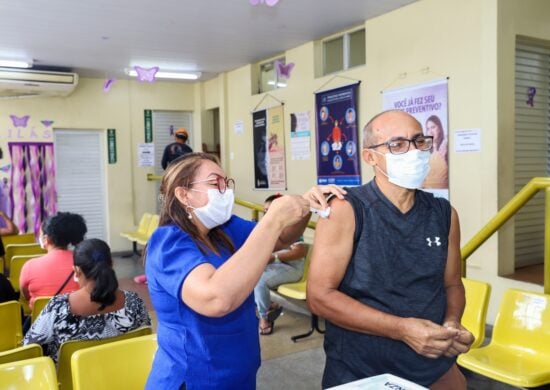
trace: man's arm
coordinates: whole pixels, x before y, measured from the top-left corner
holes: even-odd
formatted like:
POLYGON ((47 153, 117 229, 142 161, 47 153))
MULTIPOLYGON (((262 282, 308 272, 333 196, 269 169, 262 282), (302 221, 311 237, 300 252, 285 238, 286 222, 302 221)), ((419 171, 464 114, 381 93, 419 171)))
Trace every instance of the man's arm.
POLYGON ((444 326, 459 329, 461 332, 449 349, 446 354, 448 356, 454 356, 468 351, 469 347, 474 340, 473 335, 463 327, 460 323, 465 304, 465 292, 461 276, 460 232, 459 218, 456 210, 452 207, 451 214, 451 225, 449 235, 448 254, 444 277, 445 286, 447 298, 447 309, 444 322, 444 326))
POLYGON ((19 229, 17 227, 9 217, 2 211, 0 211, 0 216, 5 222, 7 226, 2 228, 0 228, 0 236, 10 235, 14 235, 19 233, 19 229))
POLYGON ((403 318, 379 311, 348 296, 338 290, 350 261, 353 249, 353 242, 355 227, 355 219, 353 209, 348 202, 336 199, 331 204, 331 213, 329 219, 320 219, 317 225, 311 262, 309 270, 307 288, 307 299, 311 311, 327 319, 338 326, 355 331, 395 339, 405 342, 418 353, 428 357, 435 358, 440 356, 448 350, 453 338, 460 332, 456 329, 443 327, 427 320, 412 318, 403 318))
POLYGON ((297 242, 292 244, 289 249, 276 252, 272 253, 270 260, 272 263, 275 259, 275 253, 280 262, 284 262, 293 261, 301 259, 306 257, 308 246, 303 242, 297 242))

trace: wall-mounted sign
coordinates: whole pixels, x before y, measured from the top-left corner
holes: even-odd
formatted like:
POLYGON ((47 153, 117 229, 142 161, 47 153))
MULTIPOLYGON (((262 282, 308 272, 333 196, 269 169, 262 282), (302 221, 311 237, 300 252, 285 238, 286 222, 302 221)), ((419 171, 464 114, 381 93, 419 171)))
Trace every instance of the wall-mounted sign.
POLYGON ((116 129, 107 129, 107 135, 108 157, 108 162, 109 164, 113 164, 117 162, 116 141, 116 129))
POLYGON ((153 136, 152 115, 152 110, 144 110, 144 119, 145 139, 145 143, 149 143, 153 142, 153 136))

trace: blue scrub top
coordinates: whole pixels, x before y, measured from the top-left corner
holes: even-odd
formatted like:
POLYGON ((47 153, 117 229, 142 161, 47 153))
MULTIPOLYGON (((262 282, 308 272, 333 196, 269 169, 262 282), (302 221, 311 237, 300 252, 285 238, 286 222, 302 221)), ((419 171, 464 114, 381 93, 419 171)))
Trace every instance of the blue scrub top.
MULTIPOLYGON (((200 264, 209 263, 218 269, 232 254, 225 250, 218 256, 212 253, 202 254, 188 234, 175 225, 167 225, 158 228, 148 242, 146 262, 146 272, 151 299, 158 319, 157 339, 159 345, 147 383, 146 389, 179 389, 184 382, 187 390, 200 389, 255 389, 256 374, 260 364, 260 351, 257 320, 252 292, 242 305, 230 314, 218 318, 206 317, 194 311, 181 300, 182 285, 187 275, 200 264)), ((222 227, 237 249, 241 247, 255 226, 254 222, 243 220, 235 215, 222 227)))

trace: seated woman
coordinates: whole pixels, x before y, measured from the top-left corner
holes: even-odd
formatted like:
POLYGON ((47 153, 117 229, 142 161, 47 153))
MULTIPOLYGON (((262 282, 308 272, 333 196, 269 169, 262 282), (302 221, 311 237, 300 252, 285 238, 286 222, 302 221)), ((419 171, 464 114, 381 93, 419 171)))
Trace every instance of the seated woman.
MULTIPOLYGON (((259 331, 261 335, 270 335, 274 329, 274 321, 278 318, 282 311, 282 307, 275 303, 271 302, 270 295, 270 290, 277 288, 280 284, 295 282, 301 279, 304 269, 305 257, 307 253, 307 247, 301 239, 286 249, 272 253, 270 260, 254 289, 254 296, 260 319, 259 322, 259 331)), ((282 196, 281 194, 275 194, 266 198, 264 205, 264 211, 266 214, 272 201, 282 196)))
POLYGON ((60 212, 55 215, 48 217, 42 222, 39 237, 40 246, 47 250, 47 254, 24 263, 20 276, 20 291, 29 302, 31 309, 36 298, 42 296, 51 296, 78 290, 78 285, 73 279, 73 253, 68 248, 69 244, 76 245, 84 239, 87 229, 84 219, 81 215, 67 212, 60 212))
POLYGON ((42 345, 45 351, 57 363, 59 348, 64 341, 74 340, 98 339, 117 336, 142 326, 151 325, 151 321, 143 302, 135 292, 119 290, 116 275, 112 267, 113 263, 109 246, 100 239, 89 239, 78 244, 74 252, 74 277, 80 287, 77 291, 52 298, 40 314, 24 338, 23 344, 36 343, 42 345))

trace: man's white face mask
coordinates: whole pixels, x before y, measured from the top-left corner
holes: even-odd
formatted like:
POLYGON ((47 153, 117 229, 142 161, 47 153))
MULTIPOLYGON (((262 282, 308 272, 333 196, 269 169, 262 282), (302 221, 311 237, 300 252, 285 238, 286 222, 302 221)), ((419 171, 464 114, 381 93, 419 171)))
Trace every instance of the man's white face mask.
MULTIPOLYGON (((386 163, 387 172, 376 166, 381 173, 388 177, 389 182, 404 188, 411 189, 416 189, 420 188, 426 177, 430 169, 429 163, 430 151, 422 151, 414 149, 402 154, 393 154, 389 152, 384 154, 386 163)), ((382 154, 382 153, 375 151, 377 153, 382 154)))

